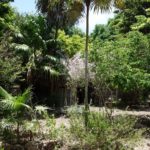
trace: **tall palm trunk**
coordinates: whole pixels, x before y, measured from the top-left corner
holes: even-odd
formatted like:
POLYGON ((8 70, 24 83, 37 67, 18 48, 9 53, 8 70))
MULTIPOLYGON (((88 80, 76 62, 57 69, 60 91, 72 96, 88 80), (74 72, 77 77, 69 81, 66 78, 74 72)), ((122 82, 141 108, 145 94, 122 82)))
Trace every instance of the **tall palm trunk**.
POLYGON ((85 109, 85 126, 87 126, 88 118, 89 105, 88 104, 88 86, 89 78, 88 63, 88 49, 89 35, 89 14, 90 4, 90 0, 87 0, 86 5, 86 36, 85 51, 85 97, 84 101, 85 109))

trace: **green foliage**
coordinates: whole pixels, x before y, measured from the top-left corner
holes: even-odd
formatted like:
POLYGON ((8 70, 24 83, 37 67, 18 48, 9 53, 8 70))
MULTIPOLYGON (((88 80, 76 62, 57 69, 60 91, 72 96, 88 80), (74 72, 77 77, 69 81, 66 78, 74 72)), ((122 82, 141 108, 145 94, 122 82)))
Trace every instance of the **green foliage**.
POLYGON ((75 26, 72 27, 65 30, 67 34, 67 35, 71 36, 75 35, 79 35, 81 37, 85 37, 85 33, 79 28, 75 26))
POLYGON ((17 96, 13 96, 10 94, 5 90, 1 87, 0 88, 0 96, 2 97, 0 102, 1 104, 1 109, 3 110, 7 110, 10 114, 10 112, 15 113, 19 113, 17 112, 22 111, 23 107, 24 108, 30 109, 30 106, 26 105, 27 101, 29 101, 31 98, 31 89, 29 88, 21 95, 17 96))
MULTIPOLYGON (((35 106, 35 110, 34 110, 37 116, 38 115, 39 115, 45 119, 45 124, 46 132, 44 131, 41 130, 43 130, 41 125, 40 124, 39 122, 39 126, 40 130, 42 133, 42 135, 43 133, 45 137, 52 139, 57 139, 59 135, 58 134, 58 129, 56 127, 56 120, 54 116, 55 115, 49 115, 48 112, 49 109, 51 109, 45 106, 35 106)), ((38 123, 38 120, 37 121, 38 123)))
POLYGON ((108 40, 110 36, 110 32, 108 26, 104 25, 96 25, 93 32, 92 31, 91 38, 94 40, 96 40, 96 38, 100 40, 108 40))
POLYGON ((38 113, 40 115, 46 115, 47 113, 47 111, 49 108, 45 106, 35 106, 35 113, 38 113))
POLYGON ((18 13, 13 12, 15 17, 11 24, 14 28, 15 29, 11 30, 7 29, 5 34, 1 37, 0 48, 1 55, 0 56, 0 84, 5 88, 10 90, 13 84, 15 83, 19 83, 26 82, 26 81, 23 76, 24 75, 26 74, 27 70, 35 70, 35 72, 38 72, 38 76, 39 75, 43 74, 43 73, 53 75, 51 76, 56 76, 60 75, 63 71, 64 68, 60 61, 60 58, 62 58, 62 54, 56 46, 56 42, 52 39, 54 39, 54 34, 49 32, 50 31, 48 27, 45 19, 43 16, 25 15, 25 16, 17 14, 18 13), (57 53, 56 51, 55 49, 57 49, 57 53), (42 74, 39 74, 40 71, 41 73, 42 74))
POLYGON ((123 8, 122 9, 122 10, 117 17, 119 19, 114 19, 112 25, 117 27, 118 30, 123 33, 126 33, 133 29, 133 30, 137 30, 142 32, 146 34, 149 33, 149 12, 150 2, 145 0, 139 1, 126 0, 123 8))
POLYGON ((23 62, 27 65, 28 68, 34 69, 38 71, 40 70, 43 72, 47 72, 51 75, 57 75, 61 74, 63 66, 60 61, 61 56, 62 57, 59 53, 61 53, 58 48, 58 52, 54 52, 57 47, 55 42, 57 42, 52 39, 54 38, 53 34, 51 35, 50 31, 47 25, 45 18, 42 16, 27 15, 25 16, 18 16, 18 21, 16 20, 20 30, 19 37, 17 35, 16 39, 16 44, 14 44, 14 48, 17 54, 21 56, 23 58, 23 62), (17 41, 20 41, 19 44, 17 41))
MULTIPOLYGON (((4 120, 4 124, 8 124, 8 127, 11 125, 15 127, 16 129, 16 135, 13 131, 14 128, 12 128, 2 127, 2 132, 4 135, 3 137, 5 138, 6 136, 6 140, 10 140, 14 137, 12 136, 16 136, 18 143, 20 139, 20 126, 23 122, 23 118, 24 114, 26 111, 27 110, 31 112, 32 108, 28 105, 27 106, 27 102, 29 102, 31 98, 31 89, 29 88, 23 93, 22 94, 17 96, 13 96, 10 94, 5 90, 1 87, 0 88, 0 101, 1 107, 0 109, 1 111, 4 118, 5 116, 6 122, 4 120)), ((3 123, 2 121, 1 123, 3 123)))
POLYGON ((105 91, 109 89, 113 91, 116 90, 118 91, 118 96, 123 95, 125 96, 122 98, 128 97, 127 99, 133 100, 137 101, 143 99, 143 96, 146 95, 146 91, 150 88, 149 77, 150 79, 149 68, 149 51, 150 47, 149 32, 149 12, 150 2, 146 1, 134 1, 128 0, 123 2, 125 2, 123 7, 119 7, 118 11, 116 11, 116 15, 113 19, 109 20, 108 24, 104 26, 97 26, 92 34, 91 33, 93 47, 90 55, 91 59, 95 64, 95 68, 92 68, 96 71, 95 85, 97 89, 101 90, 102 86, 107 87, 105 91))
POLYGON ((66 54, 67 55, 70 57, 71 57, 77 53, 78 52, 83 52, 84 48, 84 38, 77 34, 73 34, 72 36, 66 35, 65 32, 60 30, 58 34, 58 40, 61 48, 66 54))
POLYGON ((138 15, 137 17, 136 15, 137 22, 135 23, 131 26, 132 30, 136 30, 140 31, 145 30, 148 32, 149 31, 150 21, 150 17, 147 17, 143 15, 138 15))
POLYGON ((22 62, 19 57, 15 55, 13 50, 12 49, 11 44, 13 40, 14 30, 15 32, 15 27, 13 23, 14 20, 16 15, 14 12, 14 11, 10 6, 8 2, 1 2, 0 5, 0 26, 0 54, 1 52, 0 59, 0 85, 10 90, 12 86, 13 83, 18 80, 18 81, 23 79, 22 75, 21 74, 24 70, 24 69, 21 64, 22 64, 22 62))
POLYGON ((116 41, 112 41, 103 43, 98 43, 102 47, 99 49, 96 48, 99 46, 95 47, 93 54, 92 52, 92 57, 96 57, 93 59, 96 63, 97 68, 96 66, 97 77, 105 82, 111 86, 109 87, 118 88, 127 91, 131 91, 137 89, 141 89, 141 90, 150 86, 149 80, 150 76, 148 69, 149 65, 149 43, 147 37, 146 37, 142 34, 138 32, 130 32, 127 36, 116 41), (95 56, 94 55, 95 52, 95 56))
POLYGON ((0 37, 3 36, 3 33, 9 30, 13 30, 14 28, 12 24, 12 22, 15 17, 15 15, 13 9, 10 7, 9 2, 0 2, 0 37))
MULTIPOLYGON (((123 144, 129 141, 131 141, 129 142, 136 140, 139 136, 140 134, 134 128, 134 127, 136 120, 134 117, 124 116, 118 116, 114 117, 110 122, 110 120, 106 115, 99 112, 91 112, 88 114, 89 120, 88 118, 87 128, 85 128, 84 117, 83 111, 82 108, 75 108, 71 110, 73 111, 69 111, 70 121, 70 130, 69 128, 70 136, 70 142, 72 141, 73 142, 72 147, 76 148, 76 149, 80 148, 81 149, 109 149, 115 150, 116 149, 126 149, 125 144, 123 144)), ((127 148, 130 149, 130 147, 127 148)))
POLYGON ((20 62, 19 58, 4 58, 2 57, 3 53, 2 51, 1 55, 2 54, 0 57, 0 85, 10 90, 11 86, 14 84, 17 79, 22 80, 23 80, 23 77, 21 75, 22 72, 24 72, 24 68, 21 65, 21 60, 20 62))

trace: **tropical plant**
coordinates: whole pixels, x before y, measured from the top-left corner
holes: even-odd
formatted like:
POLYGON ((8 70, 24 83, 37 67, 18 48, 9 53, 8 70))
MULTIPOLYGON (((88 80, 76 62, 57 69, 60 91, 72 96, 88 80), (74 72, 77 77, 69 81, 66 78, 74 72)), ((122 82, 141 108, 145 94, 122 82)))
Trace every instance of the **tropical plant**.
POLYGON ((28 103, 26 102, 29 102, 31 98, 31 90, 29 87, 26 91, 25 89, 25 92, 18 96, 13 96, 10 94, 4 89, 0 86, 0 97, 1 111, 4 113, 2 114, 7 116, 4 116, 8 118, 12 121, 16 122, 17 124, 17 128, 16 130, 17 134, 17 138, 19 141, 20 125, 22 122, 22 118, 24 114, 26 109, 31 111, 32 110, 30 106, 26 104, 28 103))
MULTIPOLYGON (((60 75, 63 71, 62 71, 64 68, 61 62, 62 54, 58 47, 55 44, 54 37, 53 33, 50 33, 50 31, 48 27, 46 22, 45 17, 44 17, 40 15, 36 16, 32 15, 28 15, 24 16, 18 15, 16 20, 15 21, 18 26, 19 30, 16 34, 13 45, 12 45, 17 55, 21 57, 23 62, 23 66, 26 66, 28 71, 27 70, 27 75, 28 81, 32 78, 33 80, 33 74, 39 75, 48 74, 52 76, 56 76, 60 75)), ((33 84, 32 80, 31 83, 33 84)))
POLYGON ((76 1, 70 5, 70 2, 65 0, 55 0, 51 1, 47 0, 37 0, 37 9, 42 13, 45 15, 46 15, 48 23, 51 28, 55 30, 55 39, 56 41, 58 34, 58 30, 60 29, 64 29, 73 26, 76 22, 82 15, 80 10, 82 9, 82 5, 76 5, 77 3, 76 1))
POLYGON ((16 97, 11 95, 12 94, 10 94, 5 90, 1 87, 0 88, 0 94, 2 98, 0 102, 1 102, 1 105, 2 109, 7 110, 11 112, 16 112, 22 110, 23 108, 27 108, 30 109, 30 107, 24 103, 27 103, 31 98, 31 89, 29 88, 21 95, 16 97))

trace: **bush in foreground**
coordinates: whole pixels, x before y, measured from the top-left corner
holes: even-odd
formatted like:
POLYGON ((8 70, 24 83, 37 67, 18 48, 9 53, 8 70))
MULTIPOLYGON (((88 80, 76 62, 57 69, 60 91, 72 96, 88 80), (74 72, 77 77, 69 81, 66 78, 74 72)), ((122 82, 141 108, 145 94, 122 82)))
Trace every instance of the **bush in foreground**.
POLYGON ((135 117, 127 116, 118 116, 112 117, 112 119, 109 118, 105 113, 103 114, 99 112, 89 112, 88 117, 89 120, 86 128, 84 125, 84 115, 82 109, 78 108, 76 108, 69 111, 70 121, 69 135, 68 139, 70 144, 71 149, 82 149, 91 150, 95 149, 110 150, 118 150, 130 149, 133 145, 130 143, 134 143, 140 136, 141 132, 134 129, 135 124, 136 120, 135 117))

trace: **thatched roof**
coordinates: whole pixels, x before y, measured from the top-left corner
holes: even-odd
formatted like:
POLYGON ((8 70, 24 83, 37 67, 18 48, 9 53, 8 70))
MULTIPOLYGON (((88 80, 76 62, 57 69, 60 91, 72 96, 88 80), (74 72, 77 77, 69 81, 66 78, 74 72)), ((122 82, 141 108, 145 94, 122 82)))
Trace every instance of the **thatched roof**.
MULTIPOLYGON (((77 53, 73 58, 69 59, 68 64, 67 66, 69 75, 72 80, 74 80, 78 81, 85 78, 85 64, 84 59, 80 53, 77 53)), ((88 65, 89 69, 89 78, 92 79, 93 79, 95 74, 96 73, 92 72, 92 69, 94 65, 94 64, 89 63, 88 65)))

